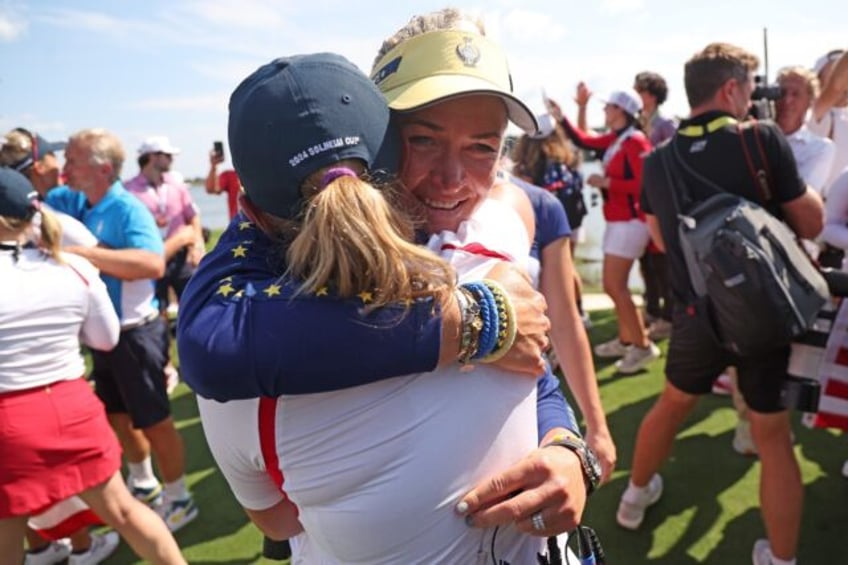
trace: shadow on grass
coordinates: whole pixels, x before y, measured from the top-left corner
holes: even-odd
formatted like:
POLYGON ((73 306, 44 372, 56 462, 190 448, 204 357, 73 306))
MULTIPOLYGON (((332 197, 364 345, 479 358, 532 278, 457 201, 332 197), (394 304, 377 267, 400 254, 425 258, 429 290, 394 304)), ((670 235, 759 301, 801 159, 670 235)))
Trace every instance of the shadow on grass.
MULTIPOLYGON (((758 459, 739 456, 732 449, 731 444, 736 418, 729 398, 705 395, 679 431, 671 456, 661 470, 665 485, 663 498, 647 511, 645 520, 638 532, 627 531, 616 524, 615 515, 620 497, 627 484, 636 436, 641 421, 653 404, 664 383, 663 361, 652 364, 647 371, 635 377, 618 376, 610 366, 613 360, 595 359, 602 401, 607 409, 608 423, 618 449, 618 465, 613 480, 592 496, 583 521, 597 530, 610 563, 627 564, 687 565, 692 563, 749 564, 753 543, 766 535, 760 514, 758 493, 760 468, 758 459)), ((805 488, 805 498, 798 557, 801 563, 824 563, 843 562, 845 538, 848 528, 848 481, 840 475, 841 466, 848 455, 848 444, 842 434, 823 430, 810 430, 800 425, 800 416, 794 412, 792 419, 805 488)), ((593 327, 590 333, 593 345, 616 336, 615 316, 610 312, 592 313, 593 327)))

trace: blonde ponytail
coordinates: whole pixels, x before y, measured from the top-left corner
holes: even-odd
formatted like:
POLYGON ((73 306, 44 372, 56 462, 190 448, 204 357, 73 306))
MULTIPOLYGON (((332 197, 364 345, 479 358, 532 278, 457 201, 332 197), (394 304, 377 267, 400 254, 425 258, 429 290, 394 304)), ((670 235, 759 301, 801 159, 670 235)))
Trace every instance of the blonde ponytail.
POLYGON ((61 248, 62 228, 57 216, 53 212, 41 207, 39 212, 41 216, 40 235, 40 247, 56 261, 62 263, 61 248))
POLYGON ((442 305, 449 299, 455 276, 447 263, 427 250, 414 244, 412 223, 389 202, 383 192, 355 176, 339 176, 311 198, 306 205, 302 223, 286 253, 287 273, 292 279, 302 281, 298 293, 313 293, 327 286, 338 296, 349 297, 369 293, 368 306, 375 307, 422 297, 432 297, 442 305))

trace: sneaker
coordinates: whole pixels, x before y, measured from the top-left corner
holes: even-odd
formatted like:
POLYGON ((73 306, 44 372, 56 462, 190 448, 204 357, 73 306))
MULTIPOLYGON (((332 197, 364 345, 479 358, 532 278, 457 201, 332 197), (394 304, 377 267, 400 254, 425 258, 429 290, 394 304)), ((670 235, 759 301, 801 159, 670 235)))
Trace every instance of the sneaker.
POLYGON ((644 348, 635 346, 630 346, 623 358, 616 362, 615 366, 618 372, 624 374, 634 374, 642 370, 650 363, 661 356, 661 350, 651 341, 648 346, 644 348))
POLYGON ((728 396, 732 394, 732 382, 730 377, 727 373, 723 373, 713 382, 712 389, 712 393, 717 395, 728 396))
POLYGON ((842 473, 843 477, 848 478, 848 460, 846 460, 842 468, 842 473))
POLYGON ((652 322, 648 328, 648 334, 650 339, 656 341, 669 338, 671 334, 672 325, 669 321, 662 319, 657 319, 652 322))
POLYGON ((643 521, 646 509, 657 502, 661 496, 663 491, 663 482, 661 476, 655 473, 651 478, 646 488, 638 490, 634 489, 630 486, 626 489, 621 498, 616 516, 617 523, 622 527, 630 530, 634 530, 638 529, 643 521))
POLYGON ((163 493, 162 485, 157 482, 155 486, 149 487, 143 487, 132 484, 128 484, 131 495, 152 508, 160 507, 162 503, 163 493))
POLYGON ((750 422, 741 420, 737 424, 735 430, 734 437, 732 441, 732 446, 735 451, 741 455, 746 456, 756 456, 758 452, 751 435, 750 422))
POLYGON ((164 368, 164 372, 166 380, 166 391, 169 396, 174 392, 179 383, 179 371, 170 363, 164 368))
POLYGON ((33 552, 27 551, 25 555, 24 565, 51 565, 64 562, 68 558, 71 553, 70 545, 56 542, 52 542, 37 552, 33 552))
POLYGON ((198 509, 191 497, 183 500, 175 500, 169 501, 163 504, 159 511, 160 515, 166 523, 171 532, 176 532, 195 519, 198 514, 198 509))
POLYGON ((95 565, 102 562, 114 552, 119 544, 120 538, 117 532, 111 531, 102 534, 91 534, 91 545, 87 551, 80 553, 72 553, 68 559, 68 565, 95 565))
POLYGON ((754 543, 752 554, 752 561, 753 565, 771 565, 773 556, 770 547, 770 543, 765 539, 759 539, 754 543))
POLYGON ((623 357, 627 352, 628 346, 624 344, 617 338, 597 345, 594 348, 595 355, 600 358, 614 358, 623 357))

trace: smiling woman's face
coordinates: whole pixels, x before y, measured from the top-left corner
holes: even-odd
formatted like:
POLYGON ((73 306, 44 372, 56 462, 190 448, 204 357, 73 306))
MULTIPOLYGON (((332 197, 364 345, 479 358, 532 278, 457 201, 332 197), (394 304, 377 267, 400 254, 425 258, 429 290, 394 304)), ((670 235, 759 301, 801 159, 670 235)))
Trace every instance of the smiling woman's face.
POLYGON ((427 230, 431 233, 447 230, 455 231, 463 220, 467 219, 485 197, 494 182, 502 142, 507 123, 506 108, 501 99, 490 95, 472 95, 453 99, 417 111, 401 114, 400 130, 404 151, 400 174, 403 186, 421 208, 425 217, 427 230))

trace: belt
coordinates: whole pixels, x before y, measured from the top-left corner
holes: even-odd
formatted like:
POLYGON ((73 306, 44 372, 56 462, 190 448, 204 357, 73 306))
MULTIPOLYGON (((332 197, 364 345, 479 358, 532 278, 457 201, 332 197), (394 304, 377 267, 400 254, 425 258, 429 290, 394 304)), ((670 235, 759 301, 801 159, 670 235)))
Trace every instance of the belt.
POLYGON ((156 320, 159 316, 158 312, 154 311, 145 316, 141 319, 135 322, 122 325, 121 328, 121 332, 122 332, 138 328, 148 324, 156 320))

